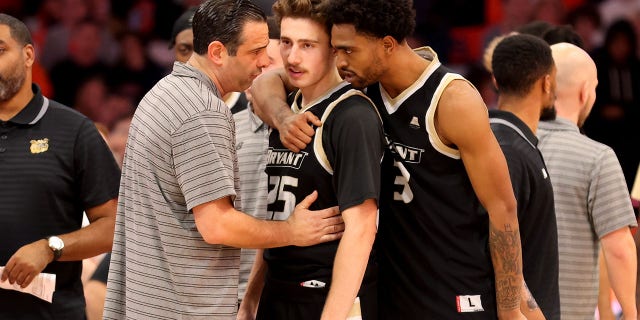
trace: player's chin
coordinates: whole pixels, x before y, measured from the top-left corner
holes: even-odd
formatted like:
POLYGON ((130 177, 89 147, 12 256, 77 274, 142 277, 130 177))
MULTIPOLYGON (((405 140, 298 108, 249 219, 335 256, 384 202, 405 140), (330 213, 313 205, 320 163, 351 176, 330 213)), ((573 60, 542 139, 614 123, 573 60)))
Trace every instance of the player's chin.
POLYGON ((363 89, 367 87, 368 85, 368 83, 361 78, 357 77, 349 77, 345 78, 345 80, 350 83, 355 88, 359 89, 363 89))

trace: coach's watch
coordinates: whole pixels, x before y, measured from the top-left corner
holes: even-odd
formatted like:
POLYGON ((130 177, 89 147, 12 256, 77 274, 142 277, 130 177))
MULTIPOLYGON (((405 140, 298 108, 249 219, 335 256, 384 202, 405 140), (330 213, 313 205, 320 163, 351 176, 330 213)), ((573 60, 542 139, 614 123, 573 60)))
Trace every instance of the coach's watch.
POLYGON ((57 261, 61 256, 63 251, 64 245, 64 243, 62 239, 56 236, 50 236, 45 239, 47 239, 49 248, 51 249, 54 255, 54 260, 52 261, 57 261))

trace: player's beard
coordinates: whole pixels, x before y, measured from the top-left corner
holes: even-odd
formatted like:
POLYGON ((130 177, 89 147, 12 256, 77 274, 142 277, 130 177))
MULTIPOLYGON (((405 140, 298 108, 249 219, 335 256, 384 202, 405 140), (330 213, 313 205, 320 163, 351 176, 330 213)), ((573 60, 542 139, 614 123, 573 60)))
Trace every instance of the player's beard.
POLYGON ((26 71, 24 69, 20 69, 17 66, 13 73, 6 77, 0 74, 0 101, 7 101, 14 97, 20 89, 24 83, 26 71))
POLYGON ((540 121, 548 121, 555 120, 557 114, 556 109, 554 105, 552 105, 542 109, 540 116, 540 121))
POLYGON ((381 58, 374 54, 370 63, 369 67, 359 74, 349 69, 341 69, 339 72, 341 77, 345 79, 345 74, 351 75, 351 79, 349 81, 354 88, 363 89, 373 84, 378 82, 384 73, 384 69, 383 64, 381 58))
POLYGON ((375 83, 380 81, 380 79, 384 73, 384 65, 382 59, 378 56, 374 54, 373 59, 371 66, 367 70, 366 74, 363 75, 362 80, 362 86, 365 87, 369 86, 375 83))

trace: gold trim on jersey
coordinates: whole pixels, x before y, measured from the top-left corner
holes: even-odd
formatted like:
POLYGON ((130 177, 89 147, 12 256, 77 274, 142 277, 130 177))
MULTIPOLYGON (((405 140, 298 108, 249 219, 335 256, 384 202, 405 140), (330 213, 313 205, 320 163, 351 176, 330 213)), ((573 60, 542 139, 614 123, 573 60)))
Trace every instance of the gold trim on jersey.
MULTIPOLYGON (((435 113, 442 94, 451 82, 455 80, 463 80, 473 88, 478 96, 480 95, 475 86, 469 81, 460 75, 453 73, 447 73, 443 78, 434 94, 426 116, 425 122, 427 125, 427 130, 431 144, 438 152, 455 159, 460 159, 460 153, 457 149, 447 146, 440 138, 435 127, 435 113)), ((488 113, 488 109, 484 110, 489 114, 488 113)))
MULTIPOLYGON (((327 157, 324 149, 322 143, 323 127, 317 127, 313 142, 314 153, 317 159, 320 164, 329 174, 333 175, 334 171, 327 157)), ((358 95, 364 97, 368 101, 373 110, 375 110, 381 120, 380 115, 372 100, 362 92, 358 90, 354 89, 350 89, 335 100, 331 102, 324 112, 320 120, 324 123, 333 109, 341 102, 346 99, 352 96, 358 95)))
POLYGON ((291 108, 292 111, 297 114, 304 113, 310 108, 329 97, 334 93, 346 86, 349 83, 345 81, 341 81, 340 83, 328 90, 323 94, 306 105, 304 106, 298 106, 298 99, 302 94, 301 90, 298 90, 295 95, 291 108))
POLYGON ((395 98, 391 98, 381 84, 379 84, 382 100, 388 113, 393 114, 402 104, 408 98, 423 86, 429 78, 441 64, 438 59, 437 54, 429 47, 423 47, 413 50, 418 54, 427 60, 431 60, 431 62, 425 69, 418 79, 410 86, 397 96, 395 98))
POLYGON ((435 113, 441 97, 444 91, 453 80, 461 80, 469 82, 460 75, 452 73, 447 73, 441 81, 433 95, 425 117, 426 128, 431 145, 439 152, 444 155, 454 159, 460 159, 460 152, 456 149, 446 145, 439 136, 435 127, 435 113))

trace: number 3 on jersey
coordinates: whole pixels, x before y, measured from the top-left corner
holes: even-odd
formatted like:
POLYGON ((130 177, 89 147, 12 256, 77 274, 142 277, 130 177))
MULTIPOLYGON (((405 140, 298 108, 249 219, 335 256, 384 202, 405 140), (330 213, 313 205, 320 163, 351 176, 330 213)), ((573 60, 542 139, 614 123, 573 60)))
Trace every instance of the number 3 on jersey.
POLYGON ((401 188, 396 188, 396 190, 400 190, 402 192, 394 191, 394 201, 402 201, 405 203, 410 203, 413 199, 413 194, 409 184, 410 178, 410 174, 401 162, 394 160, 394 166, 400 171, 400 175, 396 175, 394 183, 396 186, 401 188))
POLYGON ((298 179, 290 176, 269 176, 268 211, 269 214, 268 219, 273 220, 286 220, 294 210, 296 203, 296 195, 292 192, 298 185, 298 179))

